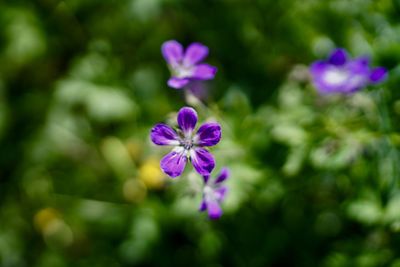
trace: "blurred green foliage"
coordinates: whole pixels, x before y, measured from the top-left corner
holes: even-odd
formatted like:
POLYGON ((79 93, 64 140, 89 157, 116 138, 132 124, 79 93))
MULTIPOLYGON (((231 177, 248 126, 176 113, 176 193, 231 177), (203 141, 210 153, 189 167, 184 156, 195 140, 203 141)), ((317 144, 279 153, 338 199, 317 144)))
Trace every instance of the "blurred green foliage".
POLYGON ((0 1, 0 245, 0 267, 125 266, 320 266, 329 267, 358 266, 363 267, 400 266, 400 193, 399 189, 400 103, 400 0, 282 0, 278 1, 260 0, 247 1, 211 0, 194 1, 174 0, 46 0, 28 1, 0 1), (199 178, 189 167, 180 179, 165 178, 157 164, 167 150, 156 148, 149 141, 149 129, 157 122, 165 120, 174 124, 176 111, 187 103, 197 108, 201 120, 214 118, 223 125, 223 140, 213 150, 217 163, 217 171, 224 165, 232 170, 229 195, 223 206, 225 213, 219 221, 211 221, 197 211, 200 201, 199 178), (351 96, 320 97, 309 83, 307 64, 324 56, 336 46, 345 47, 355 56, 370 54, 375 64, 387 67, 390 71, 389 79, 381 86, 370 88, 351 96), (208 94, 205 106, 188 94, 167 87, 168 70, 160 53, 161 43, 173 38, 187 45, 195 40, 210 47, 209 62, 219 68, 216 79, 206 84, 208 94))

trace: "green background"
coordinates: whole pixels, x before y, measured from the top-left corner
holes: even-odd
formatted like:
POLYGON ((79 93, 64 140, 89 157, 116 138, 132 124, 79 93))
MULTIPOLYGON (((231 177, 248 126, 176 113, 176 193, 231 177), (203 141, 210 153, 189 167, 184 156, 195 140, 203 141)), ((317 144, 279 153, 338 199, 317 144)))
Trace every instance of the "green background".
POLYGON ((399 120, 400 116, 400 0, 282 0, 276 1, 246 0, 103 0, 48 0, 26 1, 0 1, 0 267, 126 266, 352 266, 400 266, 399 120), (188 166, 180 179, 169 179, 159 170, 159 160, 169 149, 154 146, 149 139, 149 130, 157 122, 175 123, 176 112, 184 105, 191 105, 198 111, 200 123, 213 118, 222 124, 223 140, 211 149, 217 160, 216 173, 224 166, 230 167, 229 194, 223 205, 224 214, 219 221, 210 221, 205 214, 199 212, 201 178, 188 166), (347 96, 319 96, 311 85, 307 67, 315 60, 326 57, 334 47, 345 47, 352 56, 370 55, 374 66, 385 66, 391 72, 384 83, 347 96), (210 54, 206 61, 218 67, 217 78, 204 84, 207 96, 202 103, 183 90, 175 90, 165 85, 170 74, 160 51, 162 43, 173 38, 186 46, 195 41, 208 45, 210 54))

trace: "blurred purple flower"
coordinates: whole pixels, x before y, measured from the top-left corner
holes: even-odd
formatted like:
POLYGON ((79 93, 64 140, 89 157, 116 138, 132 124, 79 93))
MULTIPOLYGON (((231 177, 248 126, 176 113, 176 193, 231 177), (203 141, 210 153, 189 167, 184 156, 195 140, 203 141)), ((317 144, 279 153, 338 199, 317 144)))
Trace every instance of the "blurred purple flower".
POLYGON ((189 45, 185 51, 184 50, 181 44, 174 40, 164 42, 161 49, 163 56, 167 62, 172 73, 171 77, 168 81, 169 86, 176 89, 180 89, 187 85, 191 80, 208 80, 213 79, 217 71, 217 68, 208 64, 199 63, 207 57, 209 51, 207 46, 199 43, 193 43, 189 45))
POLYGON ((161 168, 165 173, 171 177, 176 177, 181 175, 186 165, 188 159, 189 159, 198 173, 202 175, 209 175, 214 168, 215 162, 213 155, 203 147, 214 146, 221 140, 221 128, 219 124, 214 122, 206 123, 201 125, 194 135, 194 130, 197 123, 197 113, 193 108, 187 107, 182 107, 178 113, 177 120, 179 127, 178 131, 176 131, 169 126, 161 123, 156 125, 152 128, 150 137, 153 143, 163 146, 174 146, 175 148, 161 160, 161 168))
POLYGON ((346 50, 339 48, 332 51, 332 52, 327 60, 320 60, 316 61, 311 65, 310 70, 314 86, 316 87, 319 92, 324 94, 335 93, 353 93, 365 87, 370 84, 376 84, 382 82, 387 76, 387 71, 384 67, 379 67, 371 69, 369 59, 366 57, 361 57, 353 59, 349 59, 346 50))
POLYGON ((220 205, 224 201, 227 191, 227 187, 222 183, 229 178, 229 172, 227 168, 223 168, 218 176, 214 179, 210 179, 209 175, 203 176, 205 184, 203 190, 203 198, 199 210, 202 211, 208 210, 208 215, 210 219, 216 219, 220 218, 223 212, 220 205))

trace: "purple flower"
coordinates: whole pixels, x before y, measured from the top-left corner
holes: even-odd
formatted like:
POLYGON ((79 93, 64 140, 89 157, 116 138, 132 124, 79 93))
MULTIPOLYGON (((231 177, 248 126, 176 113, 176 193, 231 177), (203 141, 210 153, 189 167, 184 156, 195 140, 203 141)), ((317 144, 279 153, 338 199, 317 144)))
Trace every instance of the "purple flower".
POLYGON ((353 59, 349 59, 347 53, 344 49, 339 48, 334 50, 329 57, 328 60, 320 60, 315 62, 311 65, 310 70, 314 86, 316 87, 319 92, 324 94, 335 93, 353 93, 365 87, 370 84, 376 84, 383 81, 387 75, 387 71, 384 67, 379 67, 371 69, 369 59, 366 57, 361 57, 353 59))
POLYGON ((215 162, 213 155, 203 147, 214 146, 221 140, 221 128, 219 124, 214 122, 205 123, 200 126, 195 134, 194 131, 197 121, 197 113, 193 108, 187 107, 182 107, 178 113, 177 120, 179 127, 178 131, 176 131, 169 126, 161 123, 154 126, 151 131, 151 141, 157 145, 166 146, 174 146, 174 149, 161 160, 161 168, 165 173, 171 177, 176 177, 181 175, 185 167, 188 160, 190 160, 197 172, 202 175, 209 175, 214 168, 215 162))
POLYGON ((208 54, 209 48, 199 43, 191 43, 184 52, 183 48, 181 44, 174 40, 171 40, 164 43, 161 48, 162 54, 169 66, 172 74, 170 79, 168 81, 169 86, 176 89, 180 89, 187 85, 191 80, 206 80, 213 79, 216 73, 217 68, 208 64, 200 63, 208 54))
POLYGON ((223 168, 218 176, 214 180, 210 179, 209 175, 203 176, 205 184, 203 190, 203 198, 199 210, 202 211, 208 210, 208 215, 210 219, 216 219, 220 218, 223 212, 220 206, 224 199, 226 195, 227 191, 227 187, 222 183, 229 178, 229 172, 227 168, 223 168))

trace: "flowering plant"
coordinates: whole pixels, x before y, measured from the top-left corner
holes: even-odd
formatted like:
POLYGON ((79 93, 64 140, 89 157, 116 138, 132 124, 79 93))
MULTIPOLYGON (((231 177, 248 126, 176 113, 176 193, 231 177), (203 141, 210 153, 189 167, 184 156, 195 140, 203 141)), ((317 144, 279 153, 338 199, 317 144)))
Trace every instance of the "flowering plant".
POLYGON ((193 108, 187 107, 182 107, 178 113, 177 120, 179 127, 178 132, 173 129, 169 126, 161 123, 154 126, 151 131, 151 139, 154 144, 163 146, 168 145, 175 148, 161 160, 161 167, 164 172, 171 177, 176 177, 181 175, 189 159, 198 173, 202 175, 209 175, 214 168, 215 164, 215 160, 211 153, 204 148, 218 144, 221 138, 221 128, 219 124, 214 122, 205 123, 200 126, 196 133, 193 132, 197 123, 197 113, 193 108))
POLYGON ((204 182, 203 194, 203 198, 200 207, 200 211, 208 211, 208 215, 210 219, 216 219, 220 218, 222 214, 222 210, 220 206, 224 200, 228 189, 223 183, 229 178, 229 171, 227 168, 223 168, 220 172, 215 179, 210 178, 210 176, 203 176, 204 182))
POLYGON ((166 61, 171 71, 171 77, 168 81, 168 86, 176 89, 180 89, 186 86, 190 81, 197 80, 209 80, 214 78, 217 71, 217 68, 208 64, 199 63, 207 57, 209 51, 208 47, 200 43, 193 43, 189 45, 185 51, 180 43, 174 40, 171 40, 164 43, 161 48, 162 54, 166 61))
POLYGON ((353 59, 350 59, 346 51, 341 48, 339 48, 332 51, 328 59, 326 60, 318 60, 313 63, 310 68, 313 83, 317 90, 322 94, 339 93, 345 94, 357 92, 358 91, 370 84, 376 84, 382 82, 387 75, 387 70, 382 67, 370 68, 370 61, 368 57, 361 57, 353 59))

